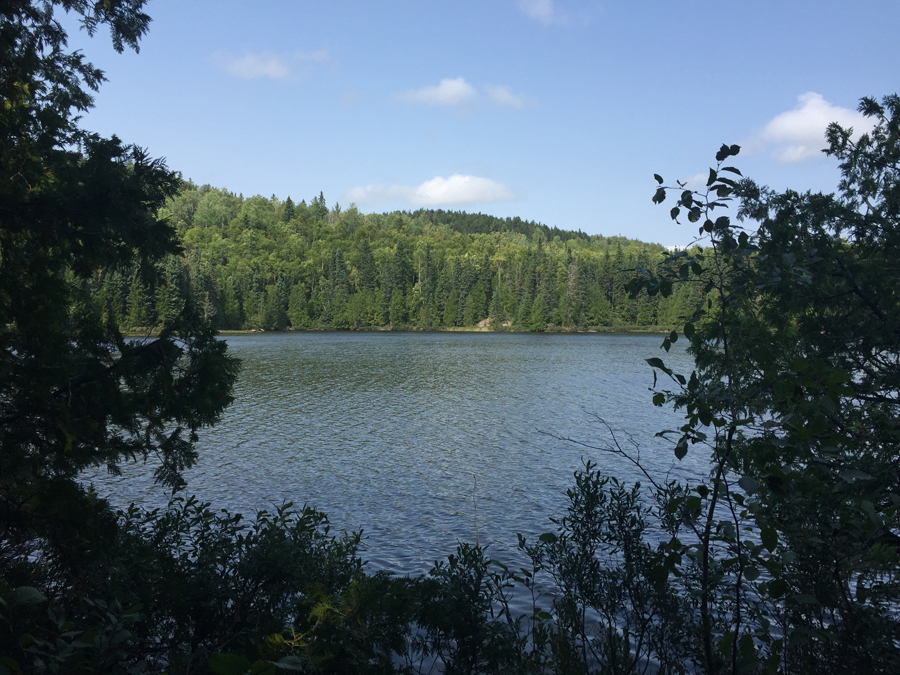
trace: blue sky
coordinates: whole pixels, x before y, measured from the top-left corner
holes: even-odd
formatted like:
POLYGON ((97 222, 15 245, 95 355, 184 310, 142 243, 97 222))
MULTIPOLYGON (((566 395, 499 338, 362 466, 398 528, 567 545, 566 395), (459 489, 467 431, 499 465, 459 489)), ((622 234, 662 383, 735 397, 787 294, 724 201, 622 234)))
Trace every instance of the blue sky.
POLYGON ((900 92, 900 2, 689 2, 549 0, 294 2, 220 0, 150 0, 146 9, 154 20, 139 53, 115 54, 104 33, 91 38, 71 29, 70 46, 80 48, 108 76, 83 126, 145 147, 192 180, 242 193, 308 200, 322 191, 329 205, 355 203, 362 212, 431 207, 513 216, 595 234, 622 235, 670 245, 690 243, 696 227, 669 221, 668 209, 651 204, 657 172, 669 182, 705 174, 722 142, 745 147, 733 163, 758 182, 777 188, 833 190, 837 179, 836 163, 818 152, 825 124, 832 119, 861 128, 855 109, 860 97, 900 92))

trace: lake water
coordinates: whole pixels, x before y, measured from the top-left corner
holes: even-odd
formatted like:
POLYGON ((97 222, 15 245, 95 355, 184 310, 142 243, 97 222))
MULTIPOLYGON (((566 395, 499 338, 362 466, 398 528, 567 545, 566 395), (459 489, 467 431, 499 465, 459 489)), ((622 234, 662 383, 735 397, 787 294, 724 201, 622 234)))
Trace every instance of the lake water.
MULTIPOLYGON (((705 472, 707 459, 699 452, 678 463, 669 444, 653 436, 657 431, 682 425, 679 414, 651 404, 652 372, 644 359, 659 355, 678 372, 690 372, 691 361, 679 341, 668 355, 660 350, 661 336, 591 334, 563 335, 476 333, 372 333, 291 333, 227 337, 230 352, 244 361, 234 403, 216 427, 202 431, 199 464, 186 474, 189 492, 218 506, 249 515, 285 501, 314 505, 328 514, 334 529, 364 529, 363 555, 371 568, 418 575, 454 550, 458 540, 490 543, 490 553, 501 560, 513 557, 518 532, 530 537, 554 529, 548 518, 565 514, 566 490, 585 459, 596 462, 603 471, 629 483, 643 478, 622 458, 578 444, 608 446, 611 438, 598 418, 605 420, 626 444, 629 438, 640 446, 641 459, 653 474, 683 477, 705 472)), ((99 471, 84 477, 119 507, 133 501, 146 506, 164 506, 168 495, 151 481, 152 466, 126 466, 120 479, 99 471)))

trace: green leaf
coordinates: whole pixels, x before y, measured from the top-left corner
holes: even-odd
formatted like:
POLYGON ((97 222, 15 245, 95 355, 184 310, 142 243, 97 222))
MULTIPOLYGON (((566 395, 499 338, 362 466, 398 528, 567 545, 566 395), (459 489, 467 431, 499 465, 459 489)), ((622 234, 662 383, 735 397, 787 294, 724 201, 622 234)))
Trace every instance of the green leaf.
POLYGON ((12 604, 19 605, 34 605, 48 600, 38 589, 30 586, 20 586, 14 590, 11 596, 12 604))
POLYGON ((653 203, 658 204, 662 203, 666 197, 666 190, 660 186, 657 190, 652 199, 653 203))
POLYGON ((657 393, 653 395, 652 401, 655 406, 660 407, 665 404, 665 395, 661 393, 657 393))
POLYGON ((691 190, 685 190, 682 194, 679 202, 687 208, 691 208, 693 205, 693 194, 691 190))
POLYGON ((658 357, 647 358, 646 361, 651 367, 661 370, 667 374, 671 376, 673 373, 673 371, 665 366, 664 362, 658 357))
POLYGON ((656 181, 660 184, 661 184, 664 182, 662 177, 658 174, 654 174, 654 177, 656 181))
POLYGON ((758 568, 754 566, 747 566, 744 570, 744 575, 748 581, 755 581, 759 577, 760 573, 758 568))
POLYGON ((729 178, 723 177, 719 177, 719 183, 727 186, 733 188, 737 187, 737 183, 733 180, 729 178))
POLYGON ((678 217, 680 213, 680 209, 677 205, 676 207, 673 207, 670 211, 670 216, 672 220, 676 220, 678 217))
POLYGON ((278 659, 275 663, 275 667, 281 670, 292 670, 302 672, 304 668, 303 661, 299 656, 285 656, 284 658, 278 659))
POLYGON ((731 155, 730 149, 728 145, 723 144, 720 148, 715 157, 718 162, 721 162, 731 155))
POLYGON ((0 657, 0 675, 6 675, 6 673, 21 673, 22 670, 17 662, 10 657, 3 656, 5 657, 0 657))
POLYGON ((760 538, 763 545, 768 551, 773 552, 777 546, 778 540, 777 532, 772 528, 763 528, 760 533, 760 538))
POLYGON ((843 471, 838 474, 842 481, 850 483, 857 481, 864 481, 873 480, 873 477, 869 474, 863 471, 852 469, 843 471))
POLYGON ((671 500, 667 505, 667 509, 670 514, 675 514, 685 499, 682 497, 678 497, 671 500))
POLYGON ((276 675, 277 672, 275 664, 268 661, 258 660, 252 664, 249 671, 249 675, 276 675))
POLYGON ((745 476, 740 478, 738 482, 739 486, 748 494, 753 494, 757 492, 759 487, 759 481, 749 476, 745 476))
POLYGON ((233 654, 227 654, 213 653, 208 660, 208 665, 215 675, 245 675, 250 670, 251 664, 245 657, 233 654))
POLYGON ((788 587, 787 583, 781 579, 774 579, 768 583, 767 589, 769 596, 775 599, 783 597, 787 591, 788 587))
POLYGON ((674 449, 674 453, 679 460, 683 459, 687 455, 688 449, 687 441, 683 436, 676 445, 674 449))
POLYGON ((709 170, 709 174, 708 179, 706 186, 709 187, 716 181, 717 177, 717 173, 714 169, 710 168, 709 170))
POLYGON ((551 532, 545 532, 539 536, 539 540, 544 543, 551 544, 557 542, 557 535, 551 532))
POLYGON ((723 167, 719 170, 722 171, 727 171, 738 175, 742 177, 742 173, 737 169, 733 167, 723 167))
POLYGON ((694 337, 695 333, 695 328, 693 323, 689 322, 684 325, 683 329, 683 333, 686 338, 690 340, 694 337))

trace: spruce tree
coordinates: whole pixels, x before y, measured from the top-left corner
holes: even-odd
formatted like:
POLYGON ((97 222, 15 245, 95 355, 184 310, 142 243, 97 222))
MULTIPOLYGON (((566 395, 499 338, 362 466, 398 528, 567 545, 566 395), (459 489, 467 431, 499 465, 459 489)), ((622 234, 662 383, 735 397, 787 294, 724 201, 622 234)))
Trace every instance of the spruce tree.
POLYGON ((283 206, 281 222, 288 223, 293 219, 295 215, 295 206, 290 196, 288 196, 283 206))

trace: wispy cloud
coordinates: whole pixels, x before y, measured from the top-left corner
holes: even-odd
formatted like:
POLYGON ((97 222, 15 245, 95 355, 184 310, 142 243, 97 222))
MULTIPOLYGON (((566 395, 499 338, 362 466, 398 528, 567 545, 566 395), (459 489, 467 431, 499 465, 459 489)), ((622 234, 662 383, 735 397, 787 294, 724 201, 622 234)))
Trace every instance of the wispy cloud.
POLYGON ((458 206, 467 204, 506 201, 514 199, 515 195, 507 186, 487 178, 467 175, 454 174, 446 178, 438 176, 415 187, 398 185, 372 185, 351 188, 344 193, 343 197, 346 201, 359 204, 374 203, 390 201, 400 201, 413 206, 458 206))
POLYGON ((499 85, 487 85, 484 89, 490 99, 498 106, 517 109, 524 109, 536 106, 536 101, 528 96, 514 93, 509 86, 499 85))
POLYGON ((707 173, 695 173, 679 181, 684 187, 686 189, 702 191, 706 188, 709 174, 707 173))
MULTIPOLYGON (((481 100, 484 96, 461 76, 456 78, 442 79, 438 85, 431 85, 398 94, 395 98, 402 102, 430 106, 446 106, 461 107, 471 105, 481 100)), ((499 107, 522 109, 536 106, 535 100, 523 94, 515 93, 508 85, 485 85, 484 93, 489 101, 499 107)))
POLYGON ((777 160, 784 163, 795 163, 821 156, 821 151, 826 147, 825 134, 828 124, 836 122, 845 127, 853 127, 856 136, 871 129, 872 123, 859 112, 829 103, 819 93, 808 92, 798 96, 798 105, 792 110, 779 114, 766 124, 762 131, 750 143, 751 150, 770 150, 777 160))
POLYGON ((458 106, 473 102, 478 98, 477 92, 463 77, 450 79, 442 79, 437 86, 427 86, 400 94, 397 98, 406 102, 432 106, 458 106))
POLYGON ((525 12, 528 16, 546 25, 565 23, 565 17, 557 11, 554 5, 554 0, 519 0, 518 5, 521 11, 525 12))
POLYGON ((271 51, 259 52, 247 52, 239 56, 221 52, 214 53, 211 58, 214 63, 226 72, 235 77, 243 79, 250 79, 267 78, 279 80, 288 80, 298 76, 300 69, 305 65, 324 61, 329 57, 325 49, 312 52, 276 53, 271 51))

